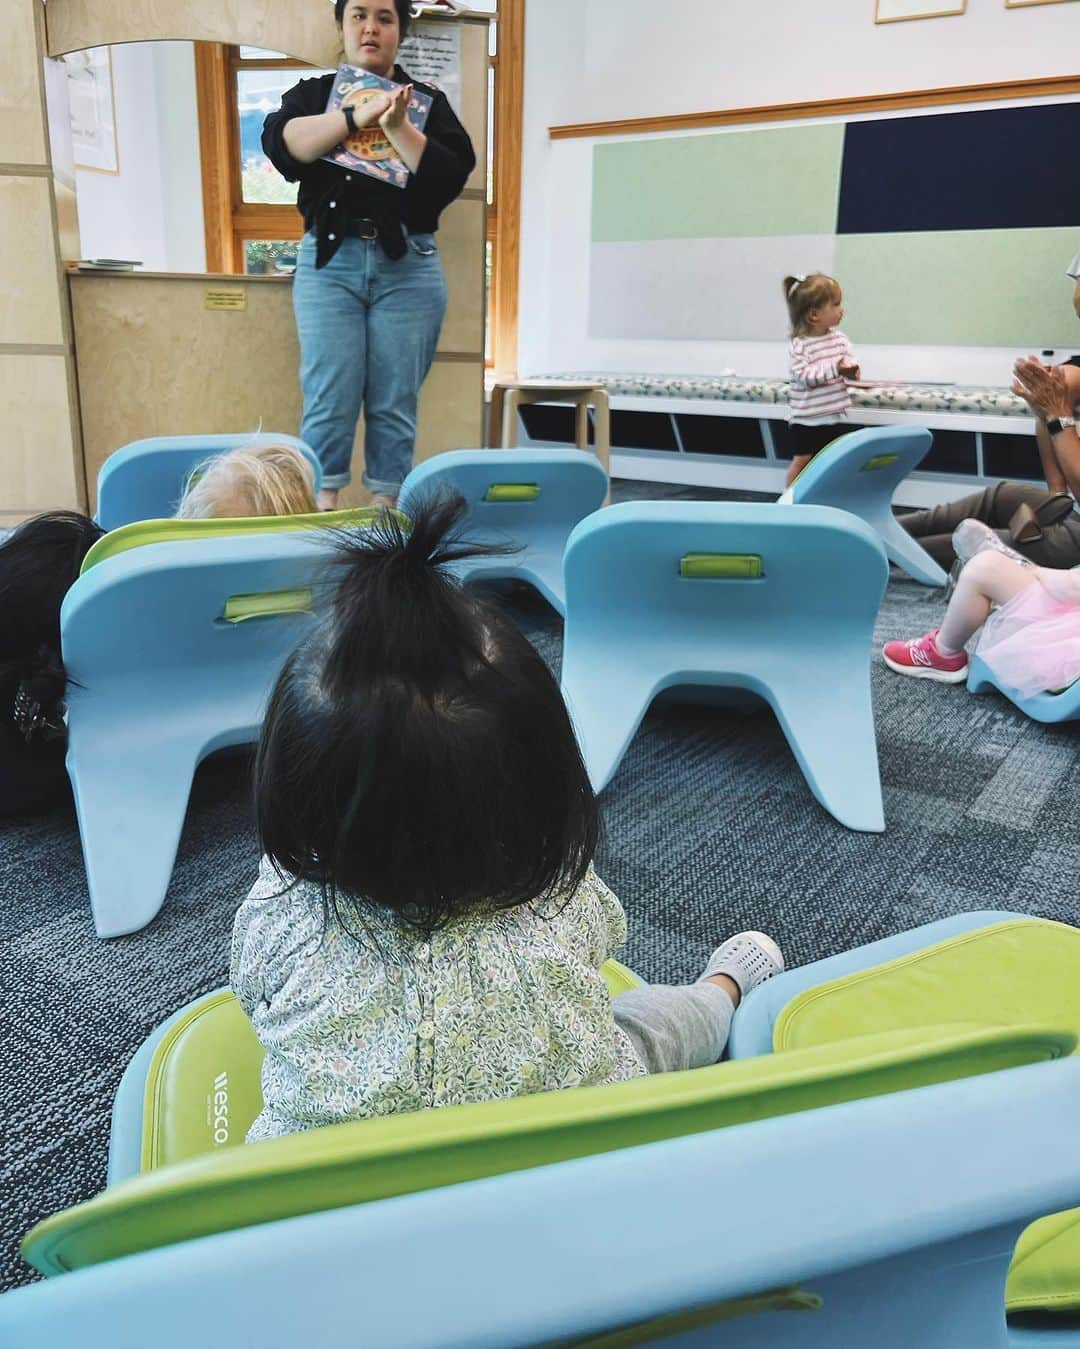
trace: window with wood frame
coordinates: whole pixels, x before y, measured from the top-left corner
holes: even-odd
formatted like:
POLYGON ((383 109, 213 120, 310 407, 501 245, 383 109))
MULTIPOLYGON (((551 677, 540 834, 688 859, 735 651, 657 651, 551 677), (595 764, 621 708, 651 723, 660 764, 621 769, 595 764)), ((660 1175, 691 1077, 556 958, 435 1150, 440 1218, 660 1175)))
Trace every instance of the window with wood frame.
MULTIPOLYGON (((281 95, 306 74, 324 73, 282 54, 244 47, 198 42, 195 46, 207 271, 230 274, 292 271, 303 226, 295 207, 297 187, 284 181, 263 155, 260 140, 263 118, 279 105, 281 95)), ((514 371, 516 363, 524 15, 525 0, 477 0, 472 9, 492 16, 488 79, 488 200, 487 223, 488 337, 487 364, 504 374, 514 371)))

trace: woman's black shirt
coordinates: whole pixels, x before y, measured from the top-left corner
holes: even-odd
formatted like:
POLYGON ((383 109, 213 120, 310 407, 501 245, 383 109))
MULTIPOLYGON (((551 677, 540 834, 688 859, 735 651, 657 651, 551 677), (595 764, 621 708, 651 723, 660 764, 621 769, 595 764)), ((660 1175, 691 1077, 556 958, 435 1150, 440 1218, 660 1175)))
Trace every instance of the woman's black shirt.
POLYGON ((431 233, 437 229, 439 215, 461 192, 476 163, 471 140, 441 91, 412 79, 399 65, 393 71, 394 82, 413 85, 433 100, 424 130, 428 142, 418 167, 403 189, 320 158, 309 165, 294 159, 284 143, 284 129, 292 118, 324 113, 335 74, 303 80, 283 95, 281 109, 265 118, 261 144, 270 161, 288 181, 299 181, 298 207, 307 227, 317 237, 316 266, 321 268, 334 254, 348 232, 350 220, 371 219, 377 228, 379 240, 388 257, 397 259, 406 253, 405 233, 431 233))

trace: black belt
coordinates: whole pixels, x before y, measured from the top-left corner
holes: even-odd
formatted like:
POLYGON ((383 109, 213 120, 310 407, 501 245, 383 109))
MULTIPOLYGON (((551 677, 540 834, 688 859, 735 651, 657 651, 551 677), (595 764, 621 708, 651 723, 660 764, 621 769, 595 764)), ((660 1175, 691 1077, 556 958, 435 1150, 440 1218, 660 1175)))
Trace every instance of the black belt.
POLYGON ((378 227, 375 221, 369 218, 351 218, 347 223, 345 229, 346 235, 363 239, 374 240, 379 237, 378 227))

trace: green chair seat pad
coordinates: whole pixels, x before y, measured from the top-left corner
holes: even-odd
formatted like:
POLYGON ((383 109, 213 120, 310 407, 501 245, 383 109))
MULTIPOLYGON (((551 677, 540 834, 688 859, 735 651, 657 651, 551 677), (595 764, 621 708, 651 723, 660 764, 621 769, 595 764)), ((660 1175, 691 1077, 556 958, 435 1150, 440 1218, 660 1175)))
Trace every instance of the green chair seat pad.
MULTIPOLYGON (((1018 919, 969 931, 931 947, 804 991, 784 1007, 774 1026, 774 1048, 780 1052, 837 1042, 850 1035, 862 1036, 898 1027, 931 1027, 949 1020, 1004 1025, 1017 1021, 1060 1025, 1080 1034, 1080 929, 1040 919, 1018 919)), ((1006 1305, 1008 1312, 1080 1312, 1080 1209, 1044 1218, 1027 1229, 1018 1244, 1007 1282, 1006 1305)))
MULTIPOLYGON (((1053 1028, 955 1026, 896 1031, 814 1048, 623 1082, 333 1125, 239 1148, 244 1118, 257 1106, 254 1078, 259 1053, 226 1010, 227 995, 211 995, 221 1001, 202 1021, 213 1028, 200 1072, 170 1072, 167 1050, 146 1091, 161 1119, 173 1109, 172 1091, 191 1091, 185 1107, 205 1114, 201 1147, 214 1144, 215 1082, 228 1075, 226 1146, 148 1171, 37 1225, 23 1241, 23 1255, 37 1270, 53 1274, 208 1234, 415 1192, 1008 1068, 1072 1053, 1076 1036, 1053 1028), (246 1054, 247 1085, 237 1093, 233 1078, 246 1054), (232 1056, 231 1031, 242 1035, 235 1057, 221 1058, 222 1047, 232 1056)), ((165 1128, 149 1153, 157 1159, 191 1144, 191 1135, 165 1128)))
MULTIPOLYGON (((373 524, 383 512, 379 508, 352 508, 311 514, 214 519, 165 519, 140 521, 122 526, 105 534, 86 553, 80 569, 80 575, 106 559, 147 544, 284 532, 307 531, 326 528, 352 528, 373 524)), ((396 512, 395 517, 404 528, 408 526, 407 518, 396 512)))

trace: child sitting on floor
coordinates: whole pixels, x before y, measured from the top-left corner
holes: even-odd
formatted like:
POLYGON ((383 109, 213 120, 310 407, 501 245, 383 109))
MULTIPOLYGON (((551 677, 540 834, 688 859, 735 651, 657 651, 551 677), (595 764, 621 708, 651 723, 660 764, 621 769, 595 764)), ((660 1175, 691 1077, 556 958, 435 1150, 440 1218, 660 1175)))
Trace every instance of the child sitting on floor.
POLYGON ((290 445, 253 443, 207 459, 189 475, 176 515, 179 519, 198 519, 278 516, 315 513, 314 474, 311 464, 300 451, 290 445))
POLYGON ((457 496, 419 506, 406 537, 392 517, 348 543, 343 577, 331 617, 289 657, 271 695, 256 765, 256 815, 264 857, 256 884, 236 916, 231 955, 231 983, 266 1052, 262 1070, 263 1110, 248 1133, 249 1142, 346 1120, 595 1084, 714 1063, 722 1056, 734 1007, 750 989, 782 968, 782 955, 770 939, 752 931, 732 938, 716 949, 697 983, 687 987, 642 987, 611 999, 599 969, 627 936, 624 910, 591 867, 599 829, 597 807, 557 683, 536 651, 510 621, 455 583, 443 565, 485 551, 459 537, 467 504, 457 496))
MULTIPOLYGON (((67 790, 65 769, 66 739, 64 696, 67 680, 61 659, 60 614, 63 598, 77 578, 86 553, 105 531, 81 513, 58 511, 25 520, 0 547, 0 815, 43 809, 62 799, 67 790)), ((178 518, 214 518, 315 513, 313 468, 303 454, 289 445, 256 444, 236 449, 204 462, 190 476, 177 512, 178 518)))
POLYGON ((1062 570, 1037 567, 1012 553, 987 526, 971 520, 962 522, 955 534, 965 533, 964 550, 973 552, 960 574, 940 627, 912 641, 888 641, 882 650, 885 663, 897 673, 949 683, 964 682, 969 670, 965 646, 985 623, 977 651, 1000 685, 1021 696, 1065 687, 1080 677, 1080 568, 1062 570))

